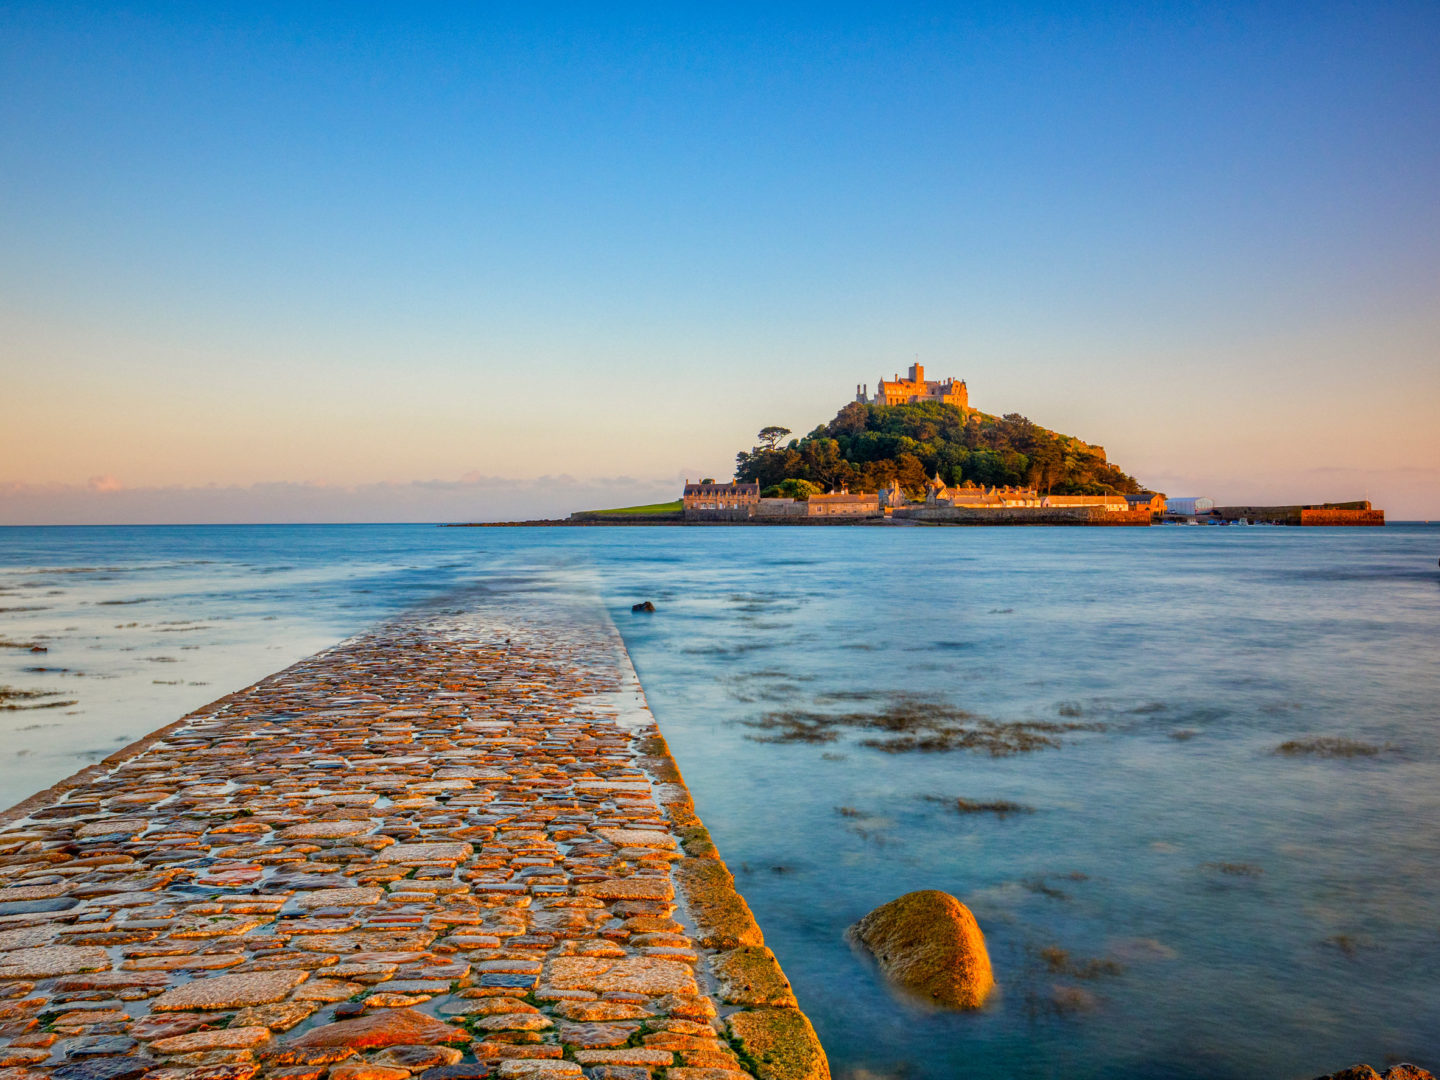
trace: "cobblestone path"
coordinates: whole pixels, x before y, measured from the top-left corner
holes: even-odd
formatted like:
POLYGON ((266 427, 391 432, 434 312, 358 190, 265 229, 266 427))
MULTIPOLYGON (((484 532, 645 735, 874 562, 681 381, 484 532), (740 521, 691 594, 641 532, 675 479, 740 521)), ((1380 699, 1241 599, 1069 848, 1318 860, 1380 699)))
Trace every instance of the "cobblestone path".
POLYGON ((282 1077, 288 1080, 587 1076, 599 1080, 818 1080, 829 1076, 822 1049, 697 817, 612 626, 594 613, 540 600, 417 613, 337 646, 209 706, 12 811, 0 839, 0 1080, 94 1080, 282 1077))

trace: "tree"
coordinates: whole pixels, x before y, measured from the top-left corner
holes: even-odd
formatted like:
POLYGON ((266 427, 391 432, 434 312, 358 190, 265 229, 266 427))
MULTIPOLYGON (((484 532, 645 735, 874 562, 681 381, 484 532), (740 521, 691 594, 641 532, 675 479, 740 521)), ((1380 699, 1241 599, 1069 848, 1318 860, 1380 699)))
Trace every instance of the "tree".
POLYGON ((865 404, 857 402, 851 402, 841 409, 828 429, 831 436, 858 435, 866 430, 869 418, 869 410, 865 404))
POLYGON ((812 480, 824 485, 828 489, 838 488, 849 480, 851 470, 848 463, 840 454, 837 440, 821 437, 805 440, 802 451, 802 457, 812 480))
POLYGON ((928 481, 923 463, 914 454, 902 453, 895 459, 896 469, 896 478, 906 495, 913 498, 922 498, 928 481))
POLYGON ((934 472, 949 484, 1029 485, 1056 493, 1132 493, 1140 490, 1137 481, 1106 460, 1104 448, 1044 428, 1018 413, 997 417, 934 401, 898 406, 879 406, 855 401, 844 406, 832 421, 782 445, 789 431, 779 426, 766 427, 759 435, 761 445, 737 454, 736 479, 760 483, 763 491, 789 480, 804 480, 828 490, 847 485, 854 491, 874 491, 896 480, 908 491, 917 492, 934 472))
POLYGON ((776 425, 770 425, 761 429, 757 437, 763 448, 771 451, 776 450, 780 442, 791 433, 790 429, 776 425))
POLYGON ((822 493, 820 486, 807 480, 795 478, 787 478, 778 484, 766 489, 762 494, 766 497, 788 498, 803 501, 808 500, 810 496, 822 493))

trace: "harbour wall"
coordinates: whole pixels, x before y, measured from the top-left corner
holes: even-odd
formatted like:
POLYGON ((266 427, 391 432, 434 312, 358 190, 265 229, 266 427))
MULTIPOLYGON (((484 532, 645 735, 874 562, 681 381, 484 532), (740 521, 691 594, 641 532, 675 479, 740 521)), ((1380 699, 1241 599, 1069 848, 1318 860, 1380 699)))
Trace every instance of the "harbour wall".
POLYGON ((1050 526, 1149 526, 1152 522, 1150 509, 1118 511, 1107 511, 1099 507, 1068 507, 1046 508, 1035 507, 991 508, 980 510, 946 507, 896 508, 893 514, 895 519, 931 524, 974 526, 996 525, 1011 526, 1029 525, 1050 526))
POLYGON ((975 509, 916 506, 895 509, 889 517, 878 514, 858 515, 750 514, 743 510, 710 511, 649 515, 614 515, 589 512, 576 513, 568 519, 525 522, 493 523, 497 526, 579 525, 584 526, 667 525, 702 526, 816 526, 914 524, 938 524, 984 526, 1042 525, 1047 526, 1148 526, 1153 522, 1150 509, 1109 511, 1099 507, 1027 507, 975 509))
POLYGON ((1294 526, 1361 526, 1366 527, 1383 526, 1385 522, 1384 510, 1373 508, 1370 501, 1361 501, 1344 503, 1268 506, 1216 506, 1211 514, 1217 519, 1234 522, 1242 518, 1251 523, 1260 522, 1294 526))

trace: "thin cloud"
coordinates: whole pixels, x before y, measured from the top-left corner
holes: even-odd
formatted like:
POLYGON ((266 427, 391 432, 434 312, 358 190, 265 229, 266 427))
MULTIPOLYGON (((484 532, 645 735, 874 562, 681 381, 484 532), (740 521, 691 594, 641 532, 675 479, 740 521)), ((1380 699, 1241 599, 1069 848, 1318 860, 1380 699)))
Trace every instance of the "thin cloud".
POLYGON ((345 484, 323 481, 266 481, 244 484, 126 486, 112 476, 96 476, 80 484, 8 482, 0 485, 0 524, 125 524, 166 523, 488 521, 564 517, 576 510, 656 501, 676 497, 679 482, 673 477, 543 475, 538 477, 505 477, 472 470, 456 478, 345 484))

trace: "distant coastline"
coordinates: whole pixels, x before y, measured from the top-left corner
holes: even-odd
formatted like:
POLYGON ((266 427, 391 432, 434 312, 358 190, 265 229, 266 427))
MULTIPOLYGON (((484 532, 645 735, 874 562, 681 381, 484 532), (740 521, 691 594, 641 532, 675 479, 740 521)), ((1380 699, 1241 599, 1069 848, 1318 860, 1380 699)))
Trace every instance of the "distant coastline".
POLYGON ((1002 514, 994 512, 978 513, 961 511, 958 515, 926 519, 890 517, 793 517, 720 519, 688 517, 680 513, 669 515, 608 515, 592 512, 561 519, 543 519, 524 521, 447 523, 441 527, 614 527, 637 526, 728 527, 827 527, 850 526, 893 528, 936 526, 985 527, 1010 526, 1150 526, 1149 515, 1114 513, 1102 516, 1077 514, 1074 508, 1047 510, 1037 509, 1002 514))
POLYGON ((633 508, 575 512, 567 518, 519 521, 446 523, 443 527, 735 526, 1008 527, 1148 527, 1154 525, 1217 527, 1384 527, 1385 513, 1366 502, 1317 504, 1311 505, 1214 507, 1201 514, 1179 518, 1139 507, 1127 510, 1116 510, 1094 505, 965 507, 931 501, 925 504, 867 513, 814 514, 761 514, 730 511, 677 510, 658 513, 633 512, 633 508))

